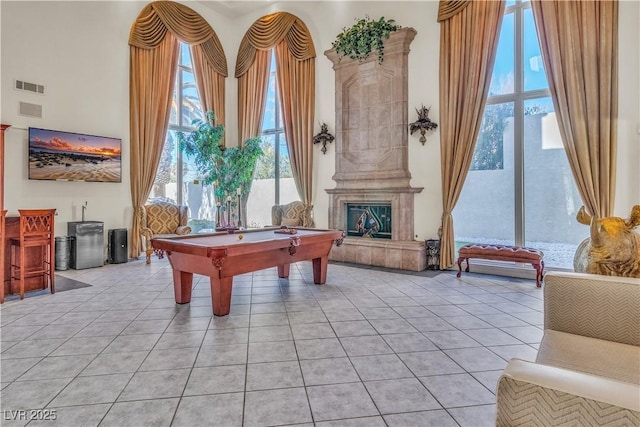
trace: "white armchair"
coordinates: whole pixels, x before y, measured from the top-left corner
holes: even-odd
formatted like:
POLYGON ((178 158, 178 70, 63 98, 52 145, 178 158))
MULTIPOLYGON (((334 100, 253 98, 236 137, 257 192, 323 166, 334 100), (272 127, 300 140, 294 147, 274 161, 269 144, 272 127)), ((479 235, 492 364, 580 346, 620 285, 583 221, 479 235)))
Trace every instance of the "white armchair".
POLYGON ((497 391, 496 426, 608 425, 640 426, 640 279, 576 273, 550 272, 545 277, 544 302, 544 334, 535 363, 512 359, 499 379, 497 391))

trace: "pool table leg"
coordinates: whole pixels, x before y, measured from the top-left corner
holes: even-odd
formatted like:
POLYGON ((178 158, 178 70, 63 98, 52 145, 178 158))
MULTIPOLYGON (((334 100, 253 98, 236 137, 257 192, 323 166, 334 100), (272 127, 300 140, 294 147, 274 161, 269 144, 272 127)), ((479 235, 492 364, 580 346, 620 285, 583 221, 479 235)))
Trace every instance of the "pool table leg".
POLYGON ((174 269, 173 274, 174 289, 175 299, 176 303, 180 304, 189 303, 191 299, 193 277, 193 273, 187 272, 182 271, 174 269))
POLYGON ((212 302, 213 312, 215 316, 224 316, 230 313, 230 308, 233 277, 223 278, 222 279, 211 277, 210 282, 212 302))
POLYGON ((288 278, 290 273, 290 264, 282 264, 284 265, 279 265, 277 266, 278 272, 278 277, 281 278, 288 278))
POLYGON ((328 256, 324 256, 319 258, 314 258, 312 261, 313 265, 313 269, 314 283, 317 284, 325 284, 326 280, 326 276, 328 261, 328 256))

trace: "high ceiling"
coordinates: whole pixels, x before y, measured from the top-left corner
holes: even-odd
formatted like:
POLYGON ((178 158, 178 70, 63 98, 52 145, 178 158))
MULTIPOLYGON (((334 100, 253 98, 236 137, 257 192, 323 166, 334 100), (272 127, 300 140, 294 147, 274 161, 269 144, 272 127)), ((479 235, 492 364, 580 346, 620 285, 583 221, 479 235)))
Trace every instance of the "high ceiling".
POLYGON ((227 17, 233 18, 238 17, 259 9, 264 8, 269 5, 275 3, 269 0, 254 1, 234 0, 223 1, 221 0, 201 0, 200 3, 227 17))

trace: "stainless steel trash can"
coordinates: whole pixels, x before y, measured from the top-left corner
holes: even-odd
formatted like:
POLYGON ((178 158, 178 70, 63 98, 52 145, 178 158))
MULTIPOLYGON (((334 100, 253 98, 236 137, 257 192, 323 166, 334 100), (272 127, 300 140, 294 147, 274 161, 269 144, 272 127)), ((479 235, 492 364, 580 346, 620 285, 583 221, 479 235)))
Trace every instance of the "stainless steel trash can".
POLYGON ((70 243, 72 238, 69 236, 60 236, 55 238, 55 270, 67 270, 69 267, 69 263, 71 251, 71 245, 70 243))

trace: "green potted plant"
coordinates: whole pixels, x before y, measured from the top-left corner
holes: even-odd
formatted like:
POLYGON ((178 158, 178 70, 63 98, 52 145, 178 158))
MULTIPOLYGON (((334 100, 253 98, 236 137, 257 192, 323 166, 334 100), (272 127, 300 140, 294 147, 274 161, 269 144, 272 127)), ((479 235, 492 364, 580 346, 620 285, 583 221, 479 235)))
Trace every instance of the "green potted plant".
POLYGON ((364 18, 360 19, 352 26, 348 28, 345 27, 341 33, 337 35, 336 40, 331 44, 341 58, 345 56, 362 61, 366 59, 373 51, 377 52, 379 64, 383 62, 384 52, 384 40, 388 39, 391 32, 398 30, 401 26, 395 24, 394 19, 385 20, 384 16, 377 20, 372 20, 368 15, 364 18))
POLYGON ((213 185, 217 206, 225 206, 226 202, 231 201, 235 207, 238 196, 244 196, 244 201, 250 190, 257 159, 263 154, 260 145, 261 140, 258 136, 245 141, 242 147, 223 147, 221 144, 224 133, 224 126, 215 124, 215 116, 213 111, 207 111, 205 114, 206 120, 197 119, 192 122, 196 129, 189 133, 178 132, 177 136, 180 150, 184 152, 189 158, 193 158, 197 170, 203 185, 213 185))

